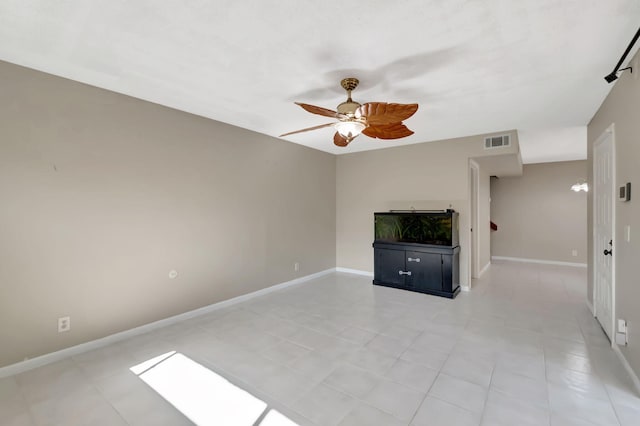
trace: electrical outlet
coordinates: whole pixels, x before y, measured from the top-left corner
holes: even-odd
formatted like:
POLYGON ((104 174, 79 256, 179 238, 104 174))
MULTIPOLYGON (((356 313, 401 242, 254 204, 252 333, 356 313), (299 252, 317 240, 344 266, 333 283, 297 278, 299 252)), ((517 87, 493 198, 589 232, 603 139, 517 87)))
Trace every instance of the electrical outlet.
POLYGON ((299 271, 300 265, 298 262, 295 262, 294 265, 294 271, 299 271))
POLYGON ((58 318, 58 331, 59 333, 66 332, 70 331, 71 326, 70 322, 70 318, 71 317, 67 316, 66 317, 62 317, 58 318))
POLYGON ((616 332, 615 335, 615 343, 620 346, 627 346, 628 342, 627 338, 627 334, 625 333, 616 332))
POLYGON ((626 320, 622 319, 618 319, 618 332, 625 333, 627 332, 627 327, 626 320))
POLYGON ((615 334, 615 343, 620 346, 626 346, 628 343, 628 332, 626 320, 622 319, 618 319, 617 324, 617 331, 615 334))
POLYGON ((572 250, 572 255, 573 257, 577 257, 578 255, 578 251, 575 249, 572 250))

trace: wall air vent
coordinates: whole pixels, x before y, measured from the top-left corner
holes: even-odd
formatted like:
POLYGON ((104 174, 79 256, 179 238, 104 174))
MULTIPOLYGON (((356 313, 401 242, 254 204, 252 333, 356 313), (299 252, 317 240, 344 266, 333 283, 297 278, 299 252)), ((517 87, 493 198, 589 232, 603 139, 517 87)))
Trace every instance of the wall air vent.
POLYGON ((506 147, 510 147, 510 135, 506 134, 507 135, 499 135, 495 136, 485 137, 484 148, 486 149, 490 149, 506 147))

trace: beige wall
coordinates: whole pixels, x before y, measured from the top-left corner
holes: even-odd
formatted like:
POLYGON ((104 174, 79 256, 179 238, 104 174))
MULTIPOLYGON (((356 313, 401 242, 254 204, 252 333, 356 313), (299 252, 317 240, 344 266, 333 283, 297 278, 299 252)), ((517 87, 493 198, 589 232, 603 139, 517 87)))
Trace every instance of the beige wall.
POLYGON ((587 264, 587 227, 586 223, 587 207, 587 194, 583 192, 577 193, 570 190, 571 185, 587 176, 586 161, 574 161, 523 165, 523 176, 492 179, 491 188, 491 220, 498 225, 498 230, 491 232, 491 251, 493 256, 497 256, 587 264), (577 250, 577 256, 572 256, 572 250, 577 250))
POLYGON ((335 217, 336 159, 332 155, 103 90, 0 62, 0 303, 0 366, 71 346, 335 266, 335 217), (57 317, 71 316, 72 331, 58 335, 57 317), (170 281, 168 272, 176 268, 179 277, 170 281), (294 262, 300 262, 300 272, 294 272, 294 262))
MULTIPOLYGON (((611 124, 615 124, 614 144, 616 164, 615 182, 617 188, 628 182, 632 183, 632 199, 628 202, 615 202, 615 218, 614 253, 616 289, 615 300, 616 317, 626 319, 628 323, 629 346, 620 348, 636 373, 640 376, 640 289, 637 264, 640 256, 640 122, 637 117, 640 106, 640 80, 637 73, 640 63, 640 52, 632 59, 633 73, 625 71, 615 83, 611 91, 588 126, 588 169, 590 182, 592 178, 593 144, 611 124), (624 231, 627 225, 631 227, 631 242, 625 242, 624 231)), ((590 261, 589 276, 589 301, 593 302, 593 283, 592 266, 590 261)), ((588 233, 589 258, 591 261, 593 247, 592 234, 588 233)), ((592 197, 589 201, 589 228, 592 229, 592 197)))
POLYGON ((337 158, 337 266, 370 272, 373 272, 373 212, 394 209, 445 209, 451 207, 460 213, 460 277, 462 285, 469 285, 469 249, 470 245, 469 224, 469 158, 480 156, 504 154, 517 161, 513 154, 519 152, 517 136, 512 130, 512 147, 496 150, 483 150, 483 136, 476 136, 342 155, 337 158))

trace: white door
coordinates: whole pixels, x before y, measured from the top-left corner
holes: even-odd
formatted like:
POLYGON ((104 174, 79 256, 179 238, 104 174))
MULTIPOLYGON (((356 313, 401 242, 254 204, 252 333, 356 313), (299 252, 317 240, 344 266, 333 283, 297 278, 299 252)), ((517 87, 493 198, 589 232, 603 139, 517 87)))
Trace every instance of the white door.
POLYGON ((594 148, 594 180, 593 184, 594 196, 594 234, 593 238, 594 248, 594 313, 608 337, 612 341, 614 326, 614 278, 613 257, 615 253, 613 237, 614 233, 614 163, 613 130, 611 126, 596 142, 594 148))

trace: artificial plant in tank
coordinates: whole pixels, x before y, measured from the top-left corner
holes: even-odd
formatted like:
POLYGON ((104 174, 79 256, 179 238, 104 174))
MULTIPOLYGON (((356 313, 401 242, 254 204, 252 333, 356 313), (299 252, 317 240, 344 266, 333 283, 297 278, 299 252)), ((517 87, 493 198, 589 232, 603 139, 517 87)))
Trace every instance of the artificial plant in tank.
POLYGON ((447 215, 402 214, 375 214, 375 237, 376 241, 404 242, 443 245, 450 245, 452 237, 451 231, 452 227, 451 217, 447 215))

